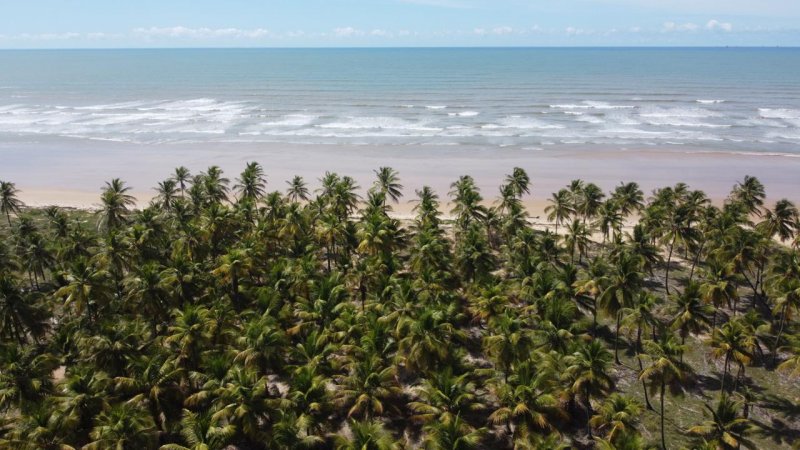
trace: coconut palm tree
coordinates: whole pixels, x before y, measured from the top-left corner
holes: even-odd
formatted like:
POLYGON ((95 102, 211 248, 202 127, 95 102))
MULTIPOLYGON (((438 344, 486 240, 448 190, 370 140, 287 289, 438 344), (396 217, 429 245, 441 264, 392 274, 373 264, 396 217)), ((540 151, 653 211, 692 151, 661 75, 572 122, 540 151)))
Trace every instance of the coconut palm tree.
POLYGON ((460 419, 460 416, 456 416, 453 420, 446 422, 434 422, 429 424, 424 427, 425 436, 422 448, 429 450, 466 450, 479 448, 482 441, 488 430, 484 428, 475 429, 465 422, 460 419))
POLYGON ((177 199, 177 182, 173 179, 168 179, 158 183, 158 187, 156 189, 157 195, 155 199, 154 199, 161 209, 168 212, 172 210, 175 202, 177 199))
POLYGON ((735 362, 739 365, 740 369, 751 362, 755 345, 752 335, 750 335, 741 320, 733 320, 726 323, 720 328, 715 328, 712 333, 709 343, 712 348, 712 355, 716 358, 724 358, 723 371, 721 383, 721 390, 724 394, 727 376, 729 372, 729 367, 731 362, 735 362))
POLYGON ((644 194, 637 183, 633 182, 629 182, 627 183, 620 183, 620 185, 616 187, 611 197, 611 198, 618 207, 622 214, 627 217, 633 213, 641 211, 644 207, 644 194))
POLYGON ((671 323, 672 328, 677 330, 681 338, 681 345, 685 345, 686 337, 691 333, 698 334, 711 326, 711 316, 713 312, 713 308, 702 301, 699 284, 692 282, 687 285, 682 293, 672 296, 673 303, 671 307, 673 317, 671 323))
POLYGON ((795 234, 798 230, 795 227, 798 221, 798 210, 792 202, 786 199, 782 199, 777 202, 773 210, 767 210, 763 220, 757 225, 768 237, 777 237, 783 242, 792 239, 795 234))
POLYGON ((101 206, 98 212, 99 218, 98 227, 104 229, 108 232, 114 231, 127 223, 131 207, 135 205, 135 198, 129 194, 130 189, 120 178, 116 178, 106 183, 101 195, 101 206))
POLYGON ((394 366, 383 366, 375 356, 369 356, 360 361, 354 361, 350 366, 349 374, 341 379, 341 388, 337 393, 337 404, 347 409, 347 417, 369 420, 384 415, 388 406, 403 393, 395 378, 396 374, 394 366))
POLYGON ((266 180, 263 169, 258 162, 249 162, 237 180, 237 184, 233 188, 239 195, 238 202, 258 202, 264 196, 266 185, 266 180))
POLYGON ((772 289, 777 298, 773 312, 776 316, 780 316, 780 319, 773 349, 773 365, 777 358, 777 349, 780 343, 787 321, 791 321, 794 314, 800 311, 800 255, 796 252, 791 253, 782 253, 778 258, 772 269, 772 274, 770 278, 772 289))
POLYGON ((599 299, 599 306, 608 314, 616 318, 615 345, 615 362, 620 365, 618 354, 619 332, 623 309, 632 307, 643 283, 640 260, 627 253, 623 253, 603 283, 606 287, 599 299))
POLYGON ((476 391, 476 384, 469 380, 470 372, 459 375, 453 374, 452 368, 447 368, 426 378, 416 392, 419 399, 408 404, 410 410, 414 412, 413 419, 424 423, 438 423, 442 424, 459 420, 461 415, 467 415, 480 410, 485 407, 479 400, 476 391))
POLYGON ((575 398, 581 402, 586 412, 587 419, 591 418, 595 412, 592 406, 592 400, 602 399, 611 392, 615 384, 609 373, 609 365, 611 361, 611 355, 599 341, 593 340, 588 343, 582 345, 569 357, 567 366, 564 373, 568 383, 568 390, 571 398, 575 398))
POLYGON ((179 188, 181 193, 181 197, 184 198, 187 184, 191 182, 192 178, 191 174, 188 168, 181 166, 176 168, 173 174, 172 178, 177 184, 179 188))
POLYGON ((565 244, 569 250, 572 264, 575 264, 575 253, 578 252, 578 263, 582 262, 583 256, 587 251, 590 241, 590 232, 584 224, 577 219, 574 219, 572 223, 567 226, 567 230, 564 237, 565 244))
POLYGON ((511 189, 514 195, 518 198, 530 193, 530 177, 524 169, 519 167, 514 167, 512 173, 506 177, 506 183, 511 189))
POLYGON ((658 341, 649 340, 644 342, 646 366, 640 373, 640 379, 651 382, 651 391, 659 391, 661 424, 661 448, 667 450, 665 428, 665 394, 668 386, 672 394, 680 394, 684 388, 684 384, 691 373, 691 369, 687 364, 682 362, 683 346, 679 344, 671 334, 664 333, 658 341))
POLYGON ((287 196, 291 202, 305 201, 309 200, 309 191, 305 182, 301 176, 295 175, 291 181, 286 181, 289 186, 287 190, 287 196))
POLYGON ((399 176, 397 172, 390 167, 380 167, 378 170, 374 171, 377 178, 373 186, 386 197, 390 198, 393 202, 397 203, 402 195, 403 186, 399 182, 399 176))
POLYGON ((0 365, 4 368, 0 375, 0 411, 12 410, 24 414, 34 410, 39 407, 44 399, 53 393, 52 373, 58 365, 58 359, 50 353, 37 353, 33 347, 22 347, 12 344, 0 345, 0 365))
POLYGON ((90 434, 91 442, 82 448, 88 450, 96 450, 112 448, 122 450, 134 450, 150 448, 154 448, 158 438, 155 433, 155 427, 150 416, 143 410, 131 404, 124 403, 118 406, 113 407, 108 411, 100 413, 95 422, 96 424, 90 434))
POLYGON ((30 294, 26 295, 11 276, 6 274, 0 274, 0 336, 8 342, 13 341, 22 344, 28 342, 29 336, 37 340, 41 339, 48 328, 47 317, 47 311, 40 307, 34 296, 30 294))
POLYGON ((11 223, 10 216, 12 213, 19 214, 20 210, 24 207, 24 203, 17 197, 20 191, 16 187, 14 183, 0 180, 0 212, 6 214, 8 226, 11 227, 11 223))
POLYGON ((565 189, 561 189, 558 193, 554 193, 548 201, 549 204, 544 211, 547 215, 547 217, 550 222, 555 224, 555 234, 558 235, 558 225, 564 223, 575 211, 572 201, 572 196, 569 190, 565 189))
POLYGON ((374 421, 356 421, 352 420, 348 422, 349 436, 341 435, 337 435, 335 439, 335 448, 338 450, 399 450, 400 446, 390 432, 386 430, 380 422, 374 421))
POLYGON ((755 177, 749 175, 744 177, 743 181, 737 183, 732 190, 730 198, 733 201, 741 204, 748 213, 761 217, 762 213, 761 209, 763 205, 766 195, 764 185, 755 177))
POLYGON ((184 408, 182 415, 180 433, 183 440, 186 446, 175 444, 167 444, 160 447, 160 450, 222 450, 228 447, 230 442, 235 435, 236 431, 234 426, 230 424, 221 426, 213 419, 213 415, 211 411, 193 412, 184 408))
POLYGON ((702 436, 710 444, 721 450, 732 450, 744 447, 751 449, 758 448, 755 444, 747 439, 747 435, 755 431, 756 427, 749 419, 740 415, 741 403, 731 400, 728 396, 723 394, 714 408, 705 403, 704 406, 709 418, 701 424, 689 428, 688 432, 693 435, 702 436))
POLYGON ((590 425, 600 431, 605 431, 604 439, 611 442, 616 442, 620 436, 635 432, 642 412, 641 404, 636 400, 630 397, 616 393, 609 396, 590 420, 590 425))

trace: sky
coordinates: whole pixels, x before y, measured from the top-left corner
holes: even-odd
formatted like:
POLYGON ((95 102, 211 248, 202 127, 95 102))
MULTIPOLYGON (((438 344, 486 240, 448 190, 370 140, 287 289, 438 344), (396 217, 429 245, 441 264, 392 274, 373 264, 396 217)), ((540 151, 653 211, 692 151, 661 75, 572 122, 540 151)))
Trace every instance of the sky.
POLYGON ((380 47, 435 46, 800 46, 800 0, 259 0, 136 0, 0 0, 0 48, 112 48, 207 47, 380 47))

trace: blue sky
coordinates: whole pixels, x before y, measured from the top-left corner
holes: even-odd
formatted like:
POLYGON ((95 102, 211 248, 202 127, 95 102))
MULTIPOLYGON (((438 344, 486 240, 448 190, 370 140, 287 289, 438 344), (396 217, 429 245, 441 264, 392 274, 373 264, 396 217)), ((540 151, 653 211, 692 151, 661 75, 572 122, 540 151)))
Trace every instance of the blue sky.
POLYGON ((591 46, 595 45, 658 46, 722 46, 727 45, 800 46, 800 0, 261 0, 136 0, 9 0, 0 2, 0 48, 239 47, 484 46, 591 46))

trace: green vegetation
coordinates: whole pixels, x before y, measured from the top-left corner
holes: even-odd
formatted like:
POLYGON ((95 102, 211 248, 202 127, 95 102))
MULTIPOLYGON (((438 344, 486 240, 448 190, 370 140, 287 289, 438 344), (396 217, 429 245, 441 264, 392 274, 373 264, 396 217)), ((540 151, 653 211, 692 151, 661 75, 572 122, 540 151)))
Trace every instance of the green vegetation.
POLYGON ((0 182, 0 370, 0 447, 27 449, 428 449, 516 448, 520 449, 787 448, 800 440, 800 321, 800 227, 797 209, 786 199, 766 208, 764 186, 747 176, 719 208, 684 184, 656 190, 647 198, 635 183, 622 184, 607 196, 596 185, 577 180, 551 197, 547 212, 554 231, 534 228, 522 203, 530 191, 529 175, 517 167, 507 178, 493 207, 487 207, 471 176, 456 179, 449 194, 452 220, 441 215, 442 200, 427 186, 416 193, 413 220, 394 219, 391 206, 404 196, 399 176, 392 168, 382 168, 363 199, 353 178, 326 172, 316 193, 298 176, 288 182, 286 193, 270 192, 261 166, 253 162, 231 183, 216 166, 194 177, 183 167, 158 185, 153 203, 138 211, 125 183, 115 178, 103 188, 98 211, 25 208, 13 183, 0 182))

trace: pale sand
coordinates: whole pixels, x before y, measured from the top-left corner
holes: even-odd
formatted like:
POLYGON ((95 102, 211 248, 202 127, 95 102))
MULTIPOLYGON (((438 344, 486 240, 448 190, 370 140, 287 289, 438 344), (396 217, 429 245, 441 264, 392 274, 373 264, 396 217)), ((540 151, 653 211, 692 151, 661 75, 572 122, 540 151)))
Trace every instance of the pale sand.
POLYGON ((388 165, 399 171, 405 194, 401 204, 395 208, 398 214, 406 215, 412 206, 407 203, 424 184, 431 186, 445 202, 452 182, 462 175, 472 175, 488 202, 496 200, 499 185, 515 166, 523 167, 532 179, 532 195, 525 200, 532 216, 540 216, 550 194, 577 178, 597 183, 602 189, 609 190, 623 181, 637 181, 648 195, 653 188, 685 182, 695 189, 701 189, 717 202, 725 198, 734 184, 746 175, 757 176, 766 186, 770 202, 784 197, 800 202, 800 157, 689 151, 683 148, 641 149, 589 149, 557 147, 540 151, 506 148, 481 149, 459 146, 364 146, 218 143, 142 145, 107 142, 75 141, 75 148, 64 148, 63 140, 50 143, 46 140, 35 143, 0 142, 0 179, 15 182, 21 191, 21 199, 32 206, 56 205, 90 208, 97 204, 100 190, 105 181, 118 177, 126 181, 142 206, 153 197, 156 183, 170 176, 176 166, 185 165, 195 174, 211 165, 221 166, 232 185, 247 161, 259 161, 268 176, 268 189, 286 190, 286 181, 296 175, 303 175, 312 190, 319 186, 319 178, 327 171, 353 176, 364 189, 374 181, 373 169, 388 165))

